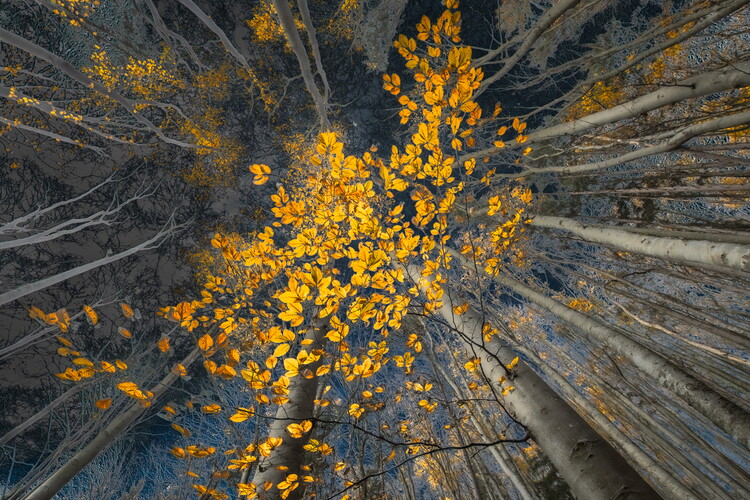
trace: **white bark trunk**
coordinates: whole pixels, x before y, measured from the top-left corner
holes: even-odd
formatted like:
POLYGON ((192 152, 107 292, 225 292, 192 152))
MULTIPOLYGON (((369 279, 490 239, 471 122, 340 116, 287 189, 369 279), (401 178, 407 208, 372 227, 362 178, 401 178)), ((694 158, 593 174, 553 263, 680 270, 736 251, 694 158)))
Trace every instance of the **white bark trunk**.
POLYGON ((317 71, 323 83, 324 89, 324 102, 328 102, 330 95, 330 89, 325 70, 322 64, 322 57, 317 40, 316 31, 312 21, 307 0, 297 0, 297 2, 304 25, 308 35, 308 39, 310 44, 317 71))
POLYGON ((618 121, 638 116, 659 108, 685 100, 733 89, 744 87, 750 85, 750 62, 746 61, 714 71, 686 79, 612 108, 598 112, 576 120, 551 127, 529 134, 528 139, 529 143, 542 141, 564 136, 578 134, 598 126, 614 123, 618 121))
POLYGON ((649 156, 673 151, 689 140, 700 135, 714 133, 726 129, 743 125, 750 123, 750 112, 743 112, 714 119, 686 127, 678 131, 670 133, 671 137, 663 143, 641 148, 609 159, 585 164, 549 167, 531 170, 535 173, 541 173, 558 172, 567 174, 588 172, 625 164, 625 163, 649 156))
POLYGON ((286 0, 273 0, 273 4, 276 9, 280 23, 284 31, 286 38, 298 61, 303 79, 307 89, 313 100, 321 123, 321 127, 325 130, 329 129, 330 125, 327 115, 327 103, 321 94, 315 83, 307 51, 297 30, 291 10, 286 0))
MULTIPOLYGON (((527 35, 522 44, 510 58, 506 61, 501 69, 484 79, 474 96, 475 98, 483 92, 488 86, 509 73, 512 68, 522 59, 533 45, 549 27, 569 10, 575 7, 582 0, 560 0, 553 5, 546 13, 535 22, 534 26, 527 35)), ((477 66, 481 66, 490 62, 501 53, 501 49, 496 49, 483 57, 477 61, 477 66)))
MULTIPOLYGON (((458 316, 453 313, 452 306, 462 303, 443 283, 444 295, 440 313, 448 324, 467 337, 464 341, 468 352, 476 351, 481 361, 482 370, 499 392, 509 385, 516 387, 503 400, 519 421, 528 428, 533 439, 538 443, 566 481, 577 498, 591 500, 616 498, 621 495, 630 498, 659 498, 655 491, 632 469, 629 464, 529 367, 522 362, 518 362, 513 378, 500 385, 498 381, 507 375, 503 364, 510 364, 516 354, 508 347, 501 344, 496 336, 486 343, 482 335, 484 318, 470 307, 463 315, 458 316)), ((412 266, 404 270, 419 283, 420 271, 412 266)))
MULTIPOLYGON (((683 100, 692 99, 715 93, 744 87, 750 85, 750 62, 746 61, 690 78, 662 88, 612 108, 595 113, 579 119, 542 129, 529 134, 524 146, 560 137, 578 134, 599 126, 615 123, 622 120, 636 117, 667 105, 674 104, 683 100)), ((458 161, 462 163, 472 158, 481 158, 498 153, 499 149, 494 146, 486 149, 461 155, 458 161)), ((515 140, 508 143, 515 144, 515 140)))
POLYGON ((677 238, 663 237, 634 234, 623 229, 587 225, 571 219, 559 217, 538 215, 533 218, 532 226, 564 230, 589 242, 607 245, 620 250, 662 259, 692 264, 717 266, 729 269, 750 272, 750 245, 744 245, 697 240, 688 240, 677 238))
POLYGON ((187 8, 216 35, 217 35, 227 51, 247 70, 251 69, 246 59, 241 54, 237 48, 233 45, 224 32, 206 13, 191 0, 177 0, 187 8))
POLYGON ((593 318, 575 310, 511 278, 502 276, 492 276, 495 282, 545 309, 585 334, 609 347, 616 353, 631 361, 639 370, 652 377, 662 385, 709 419, 720 429, 746 448, 750 448, 750 415, 737 405, 718 394, 707 386, 657 354, 606 325, 593 318))
MULTIPOLYGON (((135 422, 147 408, 136 402, 122 414, 114 419, 110 424, 100 431, 94 439, 28 495, 24 500, 50 500, 64 486, 95 458, 119 438, 127 428, 135 422)), ((150 390, 154 394, 153 401, 155 401, 176 381, 179 376, 173 369, 164 378, 150 390)), ((202 354, 201 350, 196 348, 180 363, 187 368, 191 364, 202 354)))
POLYGON ((99 259, 93 262, 76 267, 72 269, 38 281, 24 285, 4 293, 0 294, 0 306, 1 306, 30 294, 54 285, 97 268, 117 261, 129 256, 145 250, 156 248, 165 237, 170 234, 170 230, 162 230, 154 237, 134 247, 119 253, 99 259))
MULTIPOLYGON (((516 489, 520 497, 524 500, 535 500, 536 496, 530 491, 523 479, 520 475, 512 459, 504 446, 502 444, 488 448, 501 469, 516 489)), ((469 419, 476 430, 487 442, 493 442, 498 438, 491 436, 490 432, 483 422, 478 419, 471 413, 469 413, 469 419)), ((465 396, 462 390, 452 379, 451 375, 435 360, 432 364, 440 373, 451 387, 458 398, 464 398, 465 396)))
POLYGON ((22 37, 0 27, 0 41, 16 47, 39 59, 44 60, 84 87, 91 89, 111 99, 119 104, 138 122, 151 132, 158 136, 163 141, 180 147, 193 148, 198 146, 167 137, 161 129, 145 117, 143 113, 137 111, 135 105, 140 103, 157 105, 157 103, 145 100, 132 101, 114 90, 110 90, 101 83, 90 78, 77 69, 71 64, 62 58, 22 37))

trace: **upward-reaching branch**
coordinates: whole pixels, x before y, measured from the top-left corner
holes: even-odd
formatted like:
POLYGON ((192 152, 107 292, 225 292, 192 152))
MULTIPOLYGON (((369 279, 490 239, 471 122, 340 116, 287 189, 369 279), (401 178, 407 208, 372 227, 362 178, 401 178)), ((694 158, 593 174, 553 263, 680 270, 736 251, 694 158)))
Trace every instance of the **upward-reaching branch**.
POLYGON ((286 38, 298 61, 305 85, 313 100, 320 120, 321 128, 327 131, 330 127, 330 123, 327 116, 327 100, 320 92, 315 82, 308 55, 298 31, 297 30, 291 10, 286 0, 273 0, 281 26, 284 31, 286 38))

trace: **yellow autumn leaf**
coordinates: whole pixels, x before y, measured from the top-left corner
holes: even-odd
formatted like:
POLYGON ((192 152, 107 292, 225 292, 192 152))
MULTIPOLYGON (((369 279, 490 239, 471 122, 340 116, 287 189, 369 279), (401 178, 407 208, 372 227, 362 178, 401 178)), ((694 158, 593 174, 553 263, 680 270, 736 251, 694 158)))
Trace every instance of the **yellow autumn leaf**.
POLYGON ((252 499, 257 497, 256 486, 254 483, 237 483, 238 491, 239 495, 248 497, 252 499))
POLYGON ((125 338, 130 338, 132 337, 132 333, 127 329, 122 327, 118 327, 118 333, 124 337, 125 338))
POLYGON ((284 343, 277 346, 273 352, 273 356, 277 358, 284 356, 290 349, 290 345, 288 343, 284 343))
POLYGON ((98 322, 98 316, 94 309, 87 305, 84 305, 83 308, 85 314, 92 325, 96 325, 98 322))
POLYGON ((172 428, 181 434, 186 437, 190 437, 191 433, 189 430, 175 423, 172 423, 171 426, 172 428))
POLYGON ((143 400, 149 398, 143 391, 138 388, 137 384, 130 382, 124 382, 117 385, 117 388, 124 392, 129 396, 135 399, 143 400))
POLYGON ((305 434, 311 430, 312 426, 312 422, 307 420, 300 423, 294 423, 287 425, 286 429, 292 438, 301 438, 305 434))
POLYGON ((229 420, 236 423, 240 423, 246 420, 250 417, 252 413, 252 409, 247 410, 242 408, 238 408, 236 413, 229 418, 229 420))
POLYGON ((480 363, 480 358, 471 358, 468 362, 464 364, 464 367, 467 371, 472 372, 476 371, 479 367, 480 363))
POLYGON ((97 401, 96 400, 95 406, 100 409, 104 410, 110 407, 112 400, 111 398, 104 398, 106 399, 101 399, 97 401))
POLYGON ((208 414, 212 414, 220 412, 222 408, 221 407, 220 405, 214 403, 209 405, 202 406, 201 411, 204 413, 208 414))
POLYGON ((208 351, 214 344, 214 341, 210 334, 206 334, 198 340, 198 345, 200 349, 204 351, 208 351))
POLYGON ((73 363, 79 366, 84 366, 89 368, 93 367, 93 362, 85 358, 77 358, 73 360, 73 363))
POLYGON ((506 365, 506 368, 509 370, 513 370, 517 365, 519 361, 519 357, 515 357, 510 363, 506 365))
POLYGON ((268 179, 268 175, 271 173, 271 169, 267 165, 261 164, 254 164, 249 167, 250 172, 254 174, 254 178, 253 183, 256 185, 261 185, 265 183, 268 179))
POLYGON ((360 407, 360 405, 356 403, 352 403, 349 408, 348 413, 354 417, 355 418, 359 418, 364 412, 364 408, 360 407))
POLYGON ((101 361, 100 364, 102 370, 109 373, 114 373, 116 370, 115 366, 111 363, 106 361, 101 361))
POLYGON ((292 378, 298 375, 299 371, 299 363, 297 359, 288 358, 284 360, 284 367, 287 371, 286 375, 288 378, 292 378))
POLYGON ((469 304, 465 303, 454 307, 453 310, 454 314, 458 315, 462 315, 467 311, 469 304))
POLYGON ((129 319, 134 318, 135 314, 133 310, 129 305, 125 303, 121 303, 121 309, 123 313, 124 316, 129 319))
POLYGON ((167 337, 160 339, 157 344, 159 349, 161 352, 165 352, 169 350, 170 349, 169 340, 167 337))

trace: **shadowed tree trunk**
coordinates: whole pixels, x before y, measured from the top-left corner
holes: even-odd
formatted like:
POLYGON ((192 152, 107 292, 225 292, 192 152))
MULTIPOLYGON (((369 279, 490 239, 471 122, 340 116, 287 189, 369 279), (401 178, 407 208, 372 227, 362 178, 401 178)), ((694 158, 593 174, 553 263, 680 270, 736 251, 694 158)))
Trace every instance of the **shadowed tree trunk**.
MULTIPOLYGON (((73 456, 62 466, 24 498, 24 500, 48 500, 52 498, 74 477, 103 451, 113 443, 143 414, 147 407, 139 402, 134 403, 125 411, 99 432, 91 442, 73 456)), ((168 374, 150 390, 153 394, 152 402, 157 400, 179 377, 178 373, 173 369, 168 374)), ((196 348, 185 358, 180 363, 187 368, 199 357, 202 351, 196 348)))
MULTIPOLYGON (((300 373, 291 379, 288 389, 288 401, 278 407, 273 421, 269 426, 268 437, 283 439, 281 444, 272 449, 269 455, 260 461, 253 480, 259 494, 265 499, 280 499, 282 491, 275 487, 292 473, 299 476, 301 463, 305 453, 304 446, 308 443, 312 430, 297 438, 292 438, 285 428, 291 424, 313 419, 319 380, 315 370, 323 364, 323 358, 312 363, 300 366, 300 373), (303 366, 313 374, 308 378, 302 374, 303 366), (263 486, 270 482, 273 486, 267 490, 263 486), (280 471, 280 465, 286 468, 280 471)), ((307 346, 308 352, 319 349, 323 350, 327 341, 325 337, 329 324, 328 320, 317 319, 304 338, 313 342, 307 346)), ((298 487, 285 498, 289 500, 300 498, 301 488, 298 487)))
MULTIPOLYGON (((462 335, 467 352, 475 351, 480 359, 483 372, 497 391, 501 392, 511 385, 516 388, 505 396, 503 401, 516 417, 529 431, 533 439, 538 443, 566 481, 576 497, 594 500, 615 498, 652 499, 660 497, 610 445, 599 435, 525 363, 519 361, 511 377, 506 367, 517 355, 494 336, 489 342, 484 342, 483 329, 485 319, 470 306, 462 316, 454 314, 452 306, 462 303, 446 285, 442 284, 444 295, 439 311, 447 323, 462 335), (500 384, 501 377, 509 379, 500 384)), ((405 271, 410 276, 421 276, 420 271, 410 265, 405 271)))

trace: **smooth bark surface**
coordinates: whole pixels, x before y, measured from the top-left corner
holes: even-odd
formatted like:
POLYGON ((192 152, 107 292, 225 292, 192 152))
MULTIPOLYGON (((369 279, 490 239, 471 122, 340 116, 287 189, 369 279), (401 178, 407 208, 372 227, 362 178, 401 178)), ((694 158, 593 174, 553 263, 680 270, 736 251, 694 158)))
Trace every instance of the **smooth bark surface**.
POLYGON ((628 359, 639 369, 676 395, 680 397, 733 439, 747 448, 750 448, 750 415, 737 405, 718 394, 702 382, 688 374, 659 355, 597 320, 565 305, 550 297, 537 291, 514 279, 502 276, 492 276, 494 281, 547 310, 588 336, 604 344, 620 355, 628 359))
MULTIPOLYGON (((499 392, 509 386, 516 387, 502 400, 519 421, 528 428, 533 439, 538 443, 566 481, 577 498, 590 500, 619 498, 636 499, 661 498, 610 445, 598 434, 526 364, 519 360, 512 377, 508 377, 505 365, 510 364, 517 354, 493 336, 488 343, 483 338, 484 318, 470 306, 463 315, 455 315, 451 306, 462 303, 446 285, 442 284, 444 295, 439 311, 447 323, 463 335, 463 342, 468 353, 475 352, 480 359, 483 373, 499 392), (511 378, 504 383, 499 383, 500 377, 511 378)), ((420 271, 412 266, 404 270, 413 277, 420 277, 420 271)))
MULTIPOLYGON (((103 429, 99 433, 90 443, 77 453, 27 496, 23 500, 50 500, 64 486, 103 451, 112 444, 143 414, 147 407, 140 402, 136 402, 103 429)), ((175 370, 171 370, 164 378, 150 390, 153 394, 152 402, 157 400, 179 377, 175 370)), ((184 367, 188 367, 199 357, 202 351, 196 347, 181 363, 184 367)))
POLYGON ((679 262, 720 266, 728 270, 750 271, 750 245, 742 245, 731 243, 723 243, 700 240, 692 240, 636 234, 614 227, 590 226, 568 218, 536 215, 531 226, 564 230, 588 242, 604 244, 623 251, 679 262))
MULTIPOLYGON (((300 466, 305 453, 304 447, 309 441, 312 430, 297 438, 292 438, 286 429, 288 425, 313 419, 319 379, 315 372, 324 363, 322 359, 309 364, 300 366, 300 373, 291 379, 288 389, 288 402, 279 406, 268 431, 268 437, 277 437, 282 439, 282 443, 271 451, 270 455, 260 460, 253 481, 263 499, 281 499, 281 492, 276 486, 290 474, 300 474, 300 466), (303 367, 311 372, 312 376, 308 378, 302 375, 303 367), (269 482, 274 486, 266 490, 263 485, 269 482), (279 470, 280 465, 285 470, 279 470)), ((327 321, 317 319, 314 326, 308 330, 305 339, 313 341, 305 348, 310 352, 317 349, 323 349, 326 342, 325 335, 328 325, 327 321)), ((287 496, 287 500, 299 499, 302 488, 298 487, 287 496)))
POLYGON ((657 90, 612 108, 595 113, 579 119, 554 126, 529 134, 528 142, 533 143, 564 136, 578 134, 598 126, 610 124, 626 119, 633 118, 659 108, 685 100, 692 99, 723 91, 740 88, 750 85, 750 62, 745 61, 714 71, 689 78, 671 85, 665 86, 657 90))
POLYGON ((321 94, 315 83, 308 54, 296 27, 292 13, 288 3, 284 0, 273 0, 273 4, 276 9, 280 23, 284 31, 286 38, 298 61, 303 79, 305 83, 306 87, 312 98, 319 116, 322 128, 327 129, 331 127, 327 116, 327 104, 324 98, 321 94))

